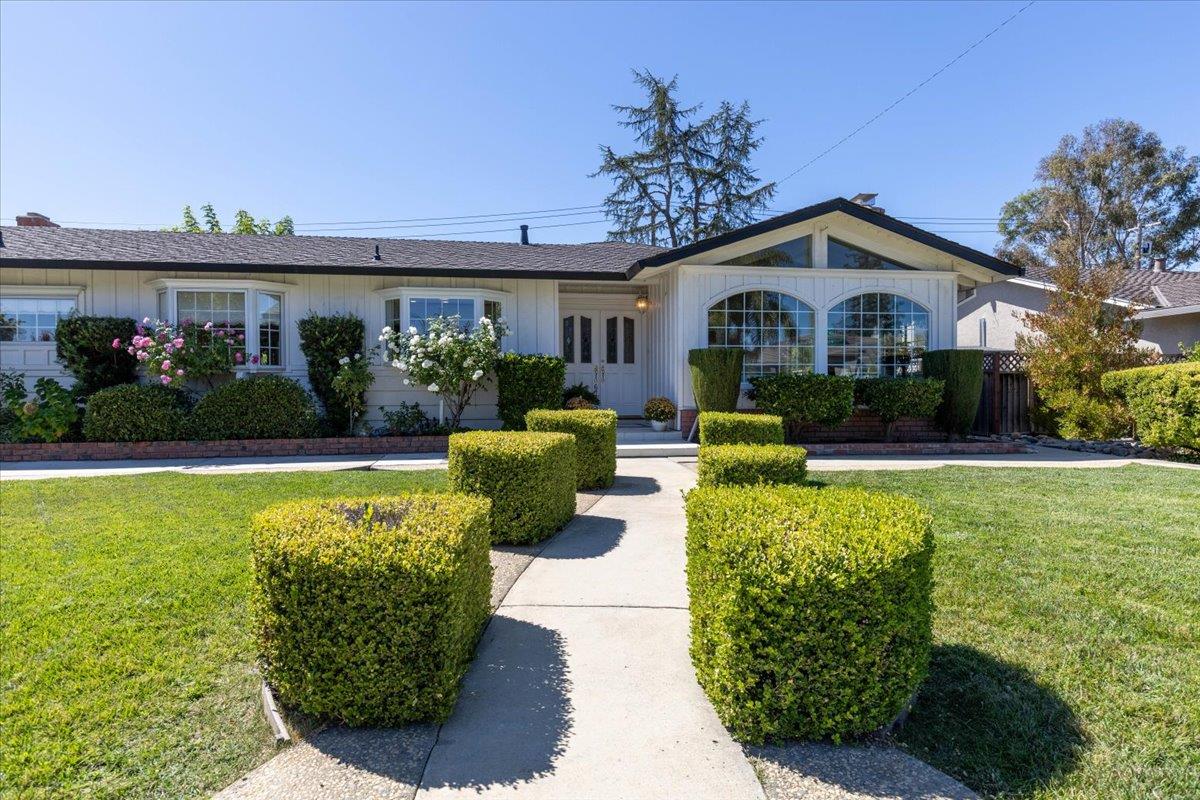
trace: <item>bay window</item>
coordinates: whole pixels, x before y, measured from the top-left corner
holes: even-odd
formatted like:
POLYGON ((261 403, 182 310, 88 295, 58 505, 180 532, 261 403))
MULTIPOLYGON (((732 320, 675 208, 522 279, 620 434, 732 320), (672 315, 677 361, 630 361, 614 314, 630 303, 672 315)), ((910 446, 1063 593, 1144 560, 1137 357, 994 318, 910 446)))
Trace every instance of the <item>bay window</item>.
POLYGON ((171 279, 160 279, 151 284, 157 288, 157 313, 159 318, 178 324, 194 323, 202 326, 209 323, 218 328, 230 328, 242 337, 246 360, 242 369, 283 367, 286 358, 284 330, 285 298, 289 286, 258 281, 214 281, 171 279), (258 356, 258 365, 252 364, 254 354, 258 356))

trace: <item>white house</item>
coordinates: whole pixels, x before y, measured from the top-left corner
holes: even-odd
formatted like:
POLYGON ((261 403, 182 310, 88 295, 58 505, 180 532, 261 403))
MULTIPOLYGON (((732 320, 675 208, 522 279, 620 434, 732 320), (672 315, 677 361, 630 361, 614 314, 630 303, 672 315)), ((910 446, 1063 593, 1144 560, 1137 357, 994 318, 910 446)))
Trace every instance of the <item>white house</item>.
MULTIPOLYGON (((1110 303, 1137 309, 1136 319, 1142 323, 1141 344, 1168 355, 1180 352, 1180 344, 1187 346, 1200 341, 1200 271, 1171 271, 1160 269, 1129 270, 1123 274, 1110 303)), ((999 350, 1013 350, 1018 333, 1029 331, 1023 320, 1025 313, 1045 311, 1049 294, 1059 290, 1045 271, 1032 269, 1026 275, 965 291, 959 298, 958 346, 999 350)))
MULTIPOLYGON (((567 361, 567 383, 584 382, 621 415, 638 415, 648 396, 665 395, 683 409, 694 407, 685 355, 691 347, 744 347, 747 376, 788 370, 893 375, 924 349, 955 348, 958 293, 1020 275, 1018 267, 839 197, 675 250, 615 242, 569 245, 400 240, 315 236, 269 237, 61 228, 34 214, 0 230, 0 364, 27 375, 67 379, 54 358, 55 321, 70 313, 226 321, 245 329, 249 351, 263 356, 258 368, 306 380, 296 321, 308 313, 352 313, 366 320, 369 346, 383 325, 418 326, 437 315, 503 315, 511 329, 505 349, 560 355, 567 361)), ((416 400, 431 412, 436 406, 430 394, 403 386, 398 372, 380 364, 368 408, 416 400)), ((463 418, 469 425, 495 424, 494 394, 488 393, 463 418)))

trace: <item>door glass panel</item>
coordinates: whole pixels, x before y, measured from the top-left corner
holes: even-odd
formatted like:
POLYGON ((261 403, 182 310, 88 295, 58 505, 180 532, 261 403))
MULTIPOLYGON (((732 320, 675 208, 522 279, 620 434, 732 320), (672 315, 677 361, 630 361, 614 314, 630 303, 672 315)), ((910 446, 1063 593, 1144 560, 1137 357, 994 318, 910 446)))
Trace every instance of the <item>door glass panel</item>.
POLYGON ((574 363, 575 339, 575 318, 573 315, 563 318, 562 343, 562 352, 566 363, 574 363))
POLYGON ((610 317, 606 319, 606 355, 605 362, 612 364, 618 363, 618 344, 617 340, 618 334, 618 317, 610 317))
POLYGON ((592 363, 592 319, 587 316, 580 316, 580 348, 579 359, 580 363, 592 363))
POLYGON ((624 364, 631 364, 635 363, 635 335, 634 331, 635 327, 634 320, 628 317, 623 317, 624 331, 624 364))

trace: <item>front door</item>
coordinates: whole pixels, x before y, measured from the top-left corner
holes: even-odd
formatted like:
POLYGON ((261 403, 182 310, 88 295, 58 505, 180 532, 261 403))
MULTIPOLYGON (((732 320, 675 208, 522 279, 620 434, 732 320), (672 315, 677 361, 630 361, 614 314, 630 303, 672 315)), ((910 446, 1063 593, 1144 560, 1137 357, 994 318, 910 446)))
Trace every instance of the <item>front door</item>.
POLYGON ((566 382, 568 386, 580 383, 587 385, 600 399, 601 407, 615 409, 619 415, 640 415, 645 400, 642 363, 642 316, 633 309, 631 298, 628 309, 616 304, 602 308, 563 308, 561 315, 561 351, 566 363, 566 382))

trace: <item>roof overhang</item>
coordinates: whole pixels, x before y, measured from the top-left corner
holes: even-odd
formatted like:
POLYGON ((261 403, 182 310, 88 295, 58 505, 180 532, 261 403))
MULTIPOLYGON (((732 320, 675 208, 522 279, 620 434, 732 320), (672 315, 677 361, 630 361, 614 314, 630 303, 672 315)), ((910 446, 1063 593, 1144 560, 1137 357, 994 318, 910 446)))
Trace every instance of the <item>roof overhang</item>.
POLYGON ((1185 305, 1156 308, 1152 308, 1142 311, 1135 315, 1135 319, 1148 319, 1193 314, 1200 314, 1200 304, 1185 305))

